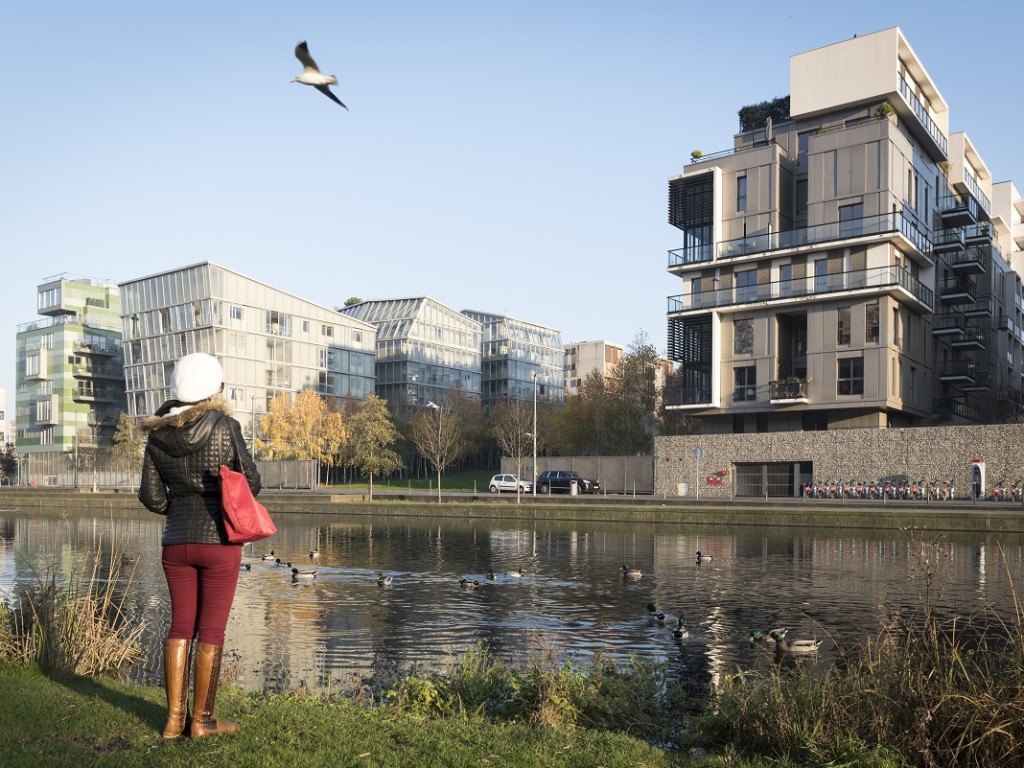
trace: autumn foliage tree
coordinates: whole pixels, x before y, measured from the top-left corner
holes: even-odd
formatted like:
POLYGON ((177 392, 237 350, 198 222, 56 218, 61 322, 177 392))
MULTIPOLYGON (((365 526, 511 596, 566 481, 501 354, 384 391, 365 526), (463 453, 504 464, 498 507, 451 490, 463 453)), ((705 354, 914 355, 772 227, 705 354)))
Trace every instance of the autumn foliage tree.
POLYGON ((114 459, 118 467, 127 471, 133 475, 140 473, 145 445, 145 439, 135 419, 126 413, 121 413, 112 439, 114 459))
MULTIPOLYGON (((522 470, 523 456, 532 451, 533 441, 533 414, 531 405, 521 400, 504 400, 498 402, 494 409, 492 419, 492 432, 499 449, 513 460, 516 468, 516 478, 522 479, 522 470)), ((517 482, 517 501, 519 498, 519 486, 517 482)))
POLYGON ((270 402, 267 413, 260 418, 261 436, 256 439, 256 445, 264 456, 273 460, 314 460, 324 467, 334 466, 340 459, 347 437, 344 421, 340 413, 329 408, 325 399, 312 389, 307 389, 298 393, 293 400, 285 393, 278 393, 270 402))
POLYGON ((387 402, 372 393, 358 405, 349 419, 349 462, 369 479, 369 499, 373 499, 373 479, 375 475, 387 474, 403 468, 403 460, 392 446, 399 440, 400 434, 391 420, 387 407, 387 402))
POLYGON ((455 464, 464 455, 466 448, 463 420, 460 414, 447 404, 438 406, 431 402, 430 407, 422 409, 415 414, 412 420, 412 440, 421 456, 432 466, 437 475, 438 485, 438 501, 441 502, 441 476, 444 471, 455 464))

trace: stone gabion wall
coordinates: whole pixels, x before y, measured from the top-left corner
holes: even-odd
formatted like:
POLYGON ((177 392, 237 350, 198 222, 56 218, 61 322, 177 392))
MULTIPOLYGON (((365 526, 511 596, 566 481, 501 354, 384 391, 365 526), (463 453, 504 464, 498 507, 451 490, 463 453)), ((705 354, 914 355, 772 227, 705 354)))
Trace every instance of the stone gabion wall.
POLYGON ((682 483, 688 484, 690 496, 695 494, 694 484, 699 482, 699 496, 726 498, 731 497, 735 463, 812 463, 812 480, 869 482, 884 478, 896 481, 954 483, 959 497, 968 495, 971 460, 985 459, 987 491, 996 483, 1024 483, 1024 424, 927 427, 896 429, 856 429, 828 431, 693 435, 655 438, 655 495, 676 496, 682 483), (729 472, 721 485, 708 485, 705 478, 724 470, 729 472), (693 454, 698 446, 704 453, 698 464, 693 454))

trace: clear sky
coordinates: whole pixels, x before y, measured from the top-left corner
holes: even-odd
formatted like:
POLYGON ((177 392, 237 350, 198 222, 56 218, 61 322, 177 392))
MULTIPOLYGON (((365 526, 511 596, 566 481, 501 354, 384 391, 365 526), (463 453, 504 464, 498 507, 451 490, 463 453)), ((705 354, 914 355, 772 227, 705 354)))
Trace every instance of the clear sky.
POLYGON ((543 1, 295 2, 37 2, 6 3, 0 13, 0 83, 4 117, 0 161, 0 250, 4 300, 0 304, 0 382, 13 415, 16 326, 36 319, 35 288, 46 277, 66 272, 116 283, 208 259, 327 307, 351 297, 384 298, 426 294, 454 308, 499 312, 560 329, 564 342, 603 339, 629 344, 641 329, 664 352, 666 297, 681 290, 666 270, 668 250, 682 244, 667 220, 667 177, 679 174, 696 147, 707 153, 731 147, 739 107, 789 93, 789 55, 899 25, 950 105, 950 132, 966 130, 997 181, 1011 179, 1024 191, 1020 34, 1024 26, 1024 1, 987 2, 728 3, 543 1), (345 111, 310 87, 288 82, 302 70, 292 50, 303 37, 323 72, 337 75, 345 111))

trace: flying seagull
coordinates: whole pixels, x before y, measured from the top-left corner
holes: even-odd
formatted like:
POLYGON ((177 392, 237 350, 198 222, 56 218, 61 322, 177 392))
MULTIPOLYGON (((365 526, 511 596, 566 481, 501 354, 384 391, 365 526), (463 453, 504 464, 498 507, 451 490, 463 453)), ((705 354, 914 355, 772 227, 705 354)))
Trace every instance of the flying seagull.
POLYGON ((349 108, 329 89, 329 85, 337 85, 337 78, 332 75, 323 75, 319 70, 316 63, 309 53, 306 40, 300 40, 295 48, 295 54, 304 67, 304 71, 291 81, 313 86, 326 96, 347 110, 349 108))

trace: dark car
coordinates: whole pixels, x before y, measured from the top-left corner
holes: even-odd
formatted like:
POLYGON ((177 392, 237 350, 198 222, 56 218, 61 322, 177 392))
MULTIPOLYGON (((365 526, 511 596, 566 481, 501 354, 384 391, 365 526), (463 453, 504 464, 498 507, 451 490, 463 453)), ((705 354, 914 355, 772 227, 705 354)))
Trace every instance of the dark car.
POLYGON ((558 492, 571 493, 571 482, 576 481, 578 493, 597 493, 600 489, 598 481, 585 478, 577 472, 568 470, 552 470, 543 472, 537 477, 536 486, 538 493, 545 494, 558 492))

